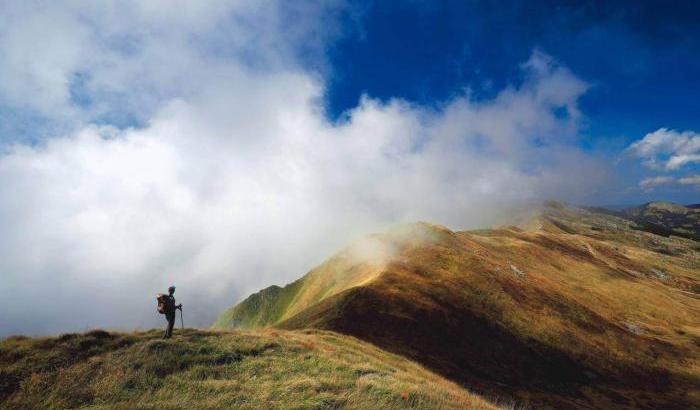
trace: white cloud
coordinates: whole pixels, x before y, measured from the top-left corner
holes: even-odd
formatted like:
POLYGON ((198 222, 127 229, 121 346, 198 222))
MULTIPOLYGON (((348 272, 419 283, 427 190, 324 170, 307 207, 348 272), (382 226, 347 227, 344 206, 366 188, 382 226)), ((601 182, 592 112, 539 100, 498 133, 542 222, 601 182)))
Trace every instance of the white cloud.
POLYGON ((683 185, 696 185, 700 186, 700 175, 692 175, 684 177, 678 179, 678 182, 683 185))
POLYGON ((85 122, 125 118, 131 121, 147 122, 162 105, 173 98, 185 98, 199 92, 200 85, 230 72, 232 58, 238 64, 270 71, 298 69, 294 51, 303 43, 305 53, 320 54, 324 49, 325 41, 338 35, 338 31, 315 26, 322 23, 332 28, 333 9, 341 8, 341 1, 331 0, 313 3, 247 0, 201 1, 142 1, 138 0, 87 2, 77 1, 49 2, 28 0, 0 2, 0 55, 4 56, 0 69, 0 108, 20 109, 41 117, 49 123, 46 133, 50 135, 77 129, 85 122), (295 24, 286 24, 291 15, 295 16, 295 24))
POLYGON ((653 132, 646 134, 641 140, 637 141, 629 146, 627 151, 637 157, 644 159, 644 165, 653 169, 676 170, 687 164, 700 162, 700 135, 693 131, 687 131, 679 132, 665 128, 661 128, 653 132))
POLYGON ((651 192, 655 189, 662 186, 687 185, 694 185, 700 188, 700 175, 690 175, 684 177, 676 178, 668 176, 659 176, 646 178, 639 182, 638 186, 645 192, 651 192))
POLYGON ((657 187, 667 185, 671 185, 677 182, 676 181, 675 178, 667 176, 657 176, 655 177, 646 178, 639 182, 639 187, 643 189, 644 191, 649 192, 657 187))
MULTIPOLYGON (((503 89, 493 100, 476 102, 466 97, 455 98, 438 111, 395 99, 383 104, 367 95, 340 125, 327 122, 320 103, 325 87, 316 74, 301 70, 289 51, 289 34, 278 26, 275 3, 234 3, 231 10, 214 5, 191 13, 171 7, 163 14, 150 3, 132 2, 105 11, 102 4, 59 11, 75 24, 99 17, 100 25, 89 24, 92 34, 61 38, 53 47, 74 51, 47 81, 30 69, 29 80, 17 89, 1 88, 3 102, 24 99, 22 103, 56 117, 76 111, 74 130, 32 146, 15 142, 0 155, 0 271, 3 276, 0 290, 1 332, 50 332, 96 326, 149 326, 161 323, 154 311, 152 295, 175 282, 190 325, 204 325, 237 298, 261 287, 293 280, 347 241, 395 223, 426 220, 458 228, 488 226, 513 207, 554 197, 577 201, 606 179, 605 166, 576 148, 577 100, 588 86, 544 54, 537 51, 524 66, 528 77, 522 86, 503 89), (93 124, 93 110, 111 112, 122 97, 131 112, 141 110, 147 125, 142 128, 121 129, 93 124), (81 69, 90 79, 90 94, 99 108, 85 109, 66 97, 66 81, 81 69), (255 58, 246 52, 223 55, 206 50, 231 43, 234 51, 248 48, 256 44, 255 58), (217 25, 225 13, 246 11, 246 19, 227 21, 224 28, 217 25), (36 89, 53 89, 51 102, 43 105, 36 89), (571 114, 564 118, 554 113, 563 108, 571 114), (191 42, 192 36, 208 38, 204 43, 191 42), (258 27, 249 22, 274 20, 258 27), (49 303, 50 310, 35 307, 49 303)), ((38 66, 57 62, 55 54, 23 56, 12 57, 38 66)), ((19 69, 0 62, 0 70, 14 78, 20 75, 19 69)))

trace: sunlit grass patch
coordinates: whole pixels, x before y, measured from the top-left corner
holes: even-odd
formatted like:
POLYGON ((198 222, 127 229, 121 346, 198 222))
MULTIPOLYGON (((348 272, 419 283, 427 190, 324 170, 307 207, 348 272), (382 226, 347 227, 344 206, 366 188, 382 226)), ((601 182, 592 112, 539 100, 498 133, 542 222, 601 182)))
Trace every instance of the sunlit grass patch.
POLYGON ((289 332, 285 331, 220 332, 185 329, 168 340, 161 340, 157 331, 126 334, 94 332, 39 339, 12 337, 0 342, 1 407, 9 409, 43 408, 144 409, 166 408, 321 409, 344 408, 368 409, 379 408, 464 408, 489 409, 495 407, 482 399, 406 360, 353 338, 322 331, 289 332))

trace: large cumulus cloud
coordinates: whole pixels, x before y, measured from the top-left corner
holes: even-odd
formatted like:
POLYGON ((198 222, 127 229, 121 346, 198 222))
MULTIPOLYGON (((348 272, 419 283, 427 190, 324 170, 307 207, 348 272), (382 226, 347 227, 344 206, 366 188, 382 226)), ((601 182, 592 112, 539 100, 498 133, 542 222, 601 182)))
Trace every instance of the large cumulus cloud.
MULTIPOLYGON (((292 50, 312 38, 321 59, 325 40, 317 38, 318 22, 327 22, 338 4, 304 9, 315 17, 290 33, 278 25, 280 7, 269 2, 202 5, 193 13, 161 12, 136 2, 106 10, 57 7, 55 12, 77 25, 75 34, 56 40, 69 57, 18 54, 13 61, 67 61, 44 74, 28 72, 23 85, 0 85, 4 106, 29 110, 53 125, 37 143, 18 139, 4 144, 0 162, 0 259, 1 332, 43 333, 91 327, 146 327, 159 323, 151 296, 175 282, 189 325, 206 325, 222 309, 256 288, 293 280, 348 241, 396 223, 427 219, 457 229, 493 224, 515 207, 553 197, 579 201, 605 179, 605 167, 576 147, 580 116, 576 103, 588 85, 538 50, 522 65, 523 83, 505 88, 492 100, 474 101, 467 92, 437 107, 416 106, 398 99, 382 102, 366 96, 338 122, 328 122, 323 111, 324 76, 300 63, 292 50), (129 126, 109 121, 116 115, 139 118, 129 126), (43 102, 36 86, 52 90, 43 102), (74 78, 86 79, 78 87, 74 78)), ((19 77, 12 64, 0 63, 0 71, 19 77)), ((18 42, 2 33, 4 45, 18 42)))

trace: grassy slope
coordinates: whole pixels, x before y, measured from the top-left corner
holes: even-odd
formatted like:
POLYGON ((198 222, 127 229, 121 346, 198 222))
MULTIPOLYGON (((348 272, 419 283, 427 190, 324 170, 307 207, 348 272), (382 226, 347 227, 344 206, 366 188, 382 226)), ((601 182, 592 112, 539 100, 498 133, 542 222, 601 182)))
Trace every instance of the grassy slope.
POLYGON ((497 409, 493 405, 407 360, 350 337, 318 330, 289 332, 285 331, 229 332, 191 330, 177 331, 173 339, 161 340, 159 331, 127 334, 118 334, 101 331, 38 339, 13 337, 0 341, 0 409, 50 408, 210 408, 289 409, 352 408, 363 409, 386 408, 450 408, 497 409))
POLYGON ((303 278, 288 285, 283 288, 276 286, 272 286, 254 294, 248 297, 245 302, 237 305, 227 310, 219 316, 219 317, 212 327, 221 329, 231 327, 242 329, 252 329, 264 326, 270 323, 275 323, 281 321, 284 315, 288 314, 290 306, 298 291, 302 288, 306 278, 303 278))
POLYGON ((555 207, 529 225, 530 230, 502 229, 458 233, 426 224, 414 225, 412 229, 424 232, 417 241, 413 235, 387 235, 395 251, 390 261, 382 262, 381 273, 362 286, 350 287, 327 297, 278 322, 266 323, 289 328, 318 327, 350 334, 416 360, 450 378, 492 395, 509 396, 538 405, 609 408, 618 407, 685 408, 700 404, 700 319, 698 242, 676 237, 664 237, 635 230, 632 222, 611 216, 555 207))
POLYGON ((409 243, 423 243, 430 240, 436 231, 420 224, 399 226, 383 234, 372 235, 342 250, 314 269, 302 278, 284 287, 272 286, 254 294, 241 303, 223 312, 212 326, 217 329, 231 328, 250 329, 268 326, 290 318, 310 306, 350 288, 367 284, 381 274, 397 250, 409 243))

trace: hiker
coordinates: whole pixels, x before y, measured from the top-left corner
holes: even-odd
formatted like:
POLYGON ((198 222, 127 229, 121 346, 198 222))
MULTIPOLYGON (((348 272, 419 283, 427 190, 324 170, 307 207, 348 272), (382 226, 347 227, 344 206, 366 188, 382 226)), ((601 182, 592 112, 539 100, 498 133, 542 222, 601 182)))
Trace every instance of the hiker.
POLYGON ((176 310, 179 309, 182 311, 182 304, 177 305, 173 295, 175 291, 175 286, 170 286, 168 289, 168 295, 158 294, 157 298, 158 304, 158 312, 165 315, 168 323, 164 333, 163 338, 171 338, 176 315, 176 310))

